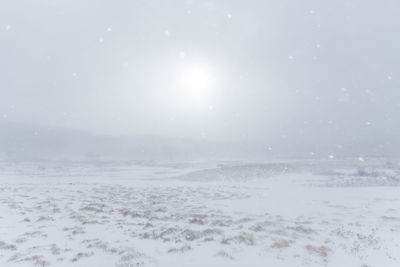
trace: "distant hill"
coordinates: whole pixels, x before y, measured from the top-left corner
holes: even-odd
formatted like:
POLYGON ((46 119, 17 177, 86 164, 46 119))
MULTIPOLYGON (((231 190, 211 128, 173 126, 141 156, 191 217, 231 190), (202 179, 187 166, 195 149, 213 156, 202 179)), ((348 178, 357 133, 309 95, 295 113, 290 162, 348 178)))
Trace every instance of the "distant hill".
POLYGON ((167 160, 215 159, 230 158, 239 158, 255 152, 246 146, 241 146, 228 143, 153 136, 99 136, 93 135, 83 132, 59 128, 52 128, 39 125, 0 121, 0 158, 17 160, 48 159, 60 160, 61 159, 98 159, 167 160))
POLYGON ((59 128, 54 128, 33 124, 18 123, 6 121, 0 121, 0 159, 23 160, 141 160, 178 160, 243 159, 260 160, 280 158, 313 158, 373 156, 400 156, 400 140, 394 137, 383 140, 356 140, 346 143, 342 143, 340 147, 335 143, 323 142, 319 143, 310 138, 306 140, 277 140, 271 141, 272 145, 262 145, 250 142, 246 143, 218 142, 154 136, 109 136, 93 135, 83 132, 59 128))

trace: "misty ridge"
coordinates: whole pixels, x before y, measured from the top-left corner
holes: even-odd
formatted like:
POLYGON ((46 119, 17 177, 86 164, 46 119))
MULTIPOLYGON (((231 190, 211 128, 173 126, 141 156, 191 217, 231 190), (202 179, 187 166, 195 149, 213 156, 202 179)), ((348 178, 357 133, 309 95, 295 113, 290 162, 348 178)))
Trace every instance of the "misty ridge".
POLYGON ((249 153, 249 148, 245 148, 241 150, 233 148, 232 144, 170 137, 146 136, 109 136, 93 135, 80 131, 76 131, 59 128, 46 127, 38 125, 18 123, 0 122, 1 128, 0 139, 1 155, 3 159, 8 160, 168 160, 200 159, 215 158, 228 158, 232 156, 249 153))
POLYGON ((323 146, 315 145, 315 140, 311 138, 295 142, 285 139, 266 145, 248 142, 247 143, 200 140, 184 138, 156 136, 118 136, 94 135, 81 131, 31 124, 0 121, 0 158, 4 160, 164 160, 168 161, 177 160, 216 160, 220 159, 227 160, 268 160, 280 158, 306 158, 310 159, 317 158, 326 159, 330 157, 347 158, 355 158, 360 156, 379 157, 398 156, 399 146, 399 139, 394 137, 383 140, 356 140, 344 146, 340 145, 323 146))

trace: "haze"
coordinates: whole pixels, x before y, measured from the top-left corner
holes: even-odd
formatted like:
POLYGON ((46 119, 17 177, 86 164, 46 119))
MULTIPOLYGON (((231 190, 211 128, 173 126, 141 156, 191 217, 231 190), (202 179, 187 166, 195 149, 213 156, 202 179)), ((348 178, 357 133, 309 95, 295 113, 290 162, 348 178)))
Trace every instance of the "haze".
POLYGON ((0 266, 13 267, 140 267, 266 267, 342 267, 400 267, 400 0, 31 0, 0 0, 0 266))
POLYGON ((397 153, 399 146, 398 137, 400 121, 399 60, 400 2, 394 0, 372 1, 288 1, 156 1, 152 0, 120 1, 27 1, 2 0, 0 4, 0 112, 3 121, 23 123, 88 132, 95 135, 130 136, 145 135, 252 144, 260 144, 270 150, 281 144, 292 150, 301 147, 306 155, 324 147, 324 155, 337 153, 342 149, 353 155, 397 153))

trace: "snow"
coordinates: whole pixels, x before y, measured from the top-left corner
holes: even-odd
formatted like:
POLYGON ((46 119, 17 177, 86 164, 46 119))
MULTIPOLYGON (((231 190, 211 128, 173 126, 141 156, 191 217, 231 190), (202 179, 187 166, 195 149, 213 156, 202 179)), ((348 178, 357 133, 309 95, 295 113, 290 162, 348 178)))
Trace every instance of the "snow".
POLYGON ((245 266, 399 266, 400 260, 400 212, 400 166, 397 160, 355 159, 345 160, 332 159, 308 161, 304 160, 263 163, 239 162, 48 162, 27 163, 0 162, 0 266, 245 266))

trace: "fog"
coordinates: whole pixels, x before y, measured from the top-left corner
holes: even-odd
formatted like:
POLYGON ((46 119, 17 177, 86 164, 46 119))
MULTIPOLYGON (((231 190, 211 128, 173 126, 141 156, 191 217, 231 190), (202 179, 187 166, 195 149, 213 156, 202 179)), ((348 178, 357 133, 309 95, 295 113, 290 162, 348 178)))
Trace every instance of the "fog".
MULTIPOLYGON (((90 136, 121 139, 129 137, 142 146, 146 135, 148 146, 159 146, 160 141, 154 142, 158 137, 165 146, 171 140, 182 139, 180 153, 187 146, 196 151, 199 147, 225 151, 223 156, 253 151, 258 155, 272 155, 331 156, 399 155, 400 108, 399 17, 400 2, 395 0, 368 1, 291 1, 287 0, 263 1, 171 1, 137 0, 133 1, 1 0, 0 5, 0 92, 1 142, 3 153, 18 148, 19 155, 61 142, 65 150, 89 141, 101 145, 90 136), (68 136, 68 142, 60 139, 57 135, 68 136), (188 141, 201 142, 193 146, 187 145, 188 141), (42 135, 39 143, 35 138, 42 135)), ((115 145, 114 141, 108 141, 115 151, 134 141, 123 141, 124 145, 115 145)), ((81 149, 88 154, 91 149, 81 149)))
POLYGON ((337 266, 400 267, 400 231, 400 0, 59 0, 0 0, 0 267, 80 267, 85 266, 108 267, 242 267, 337 266))

